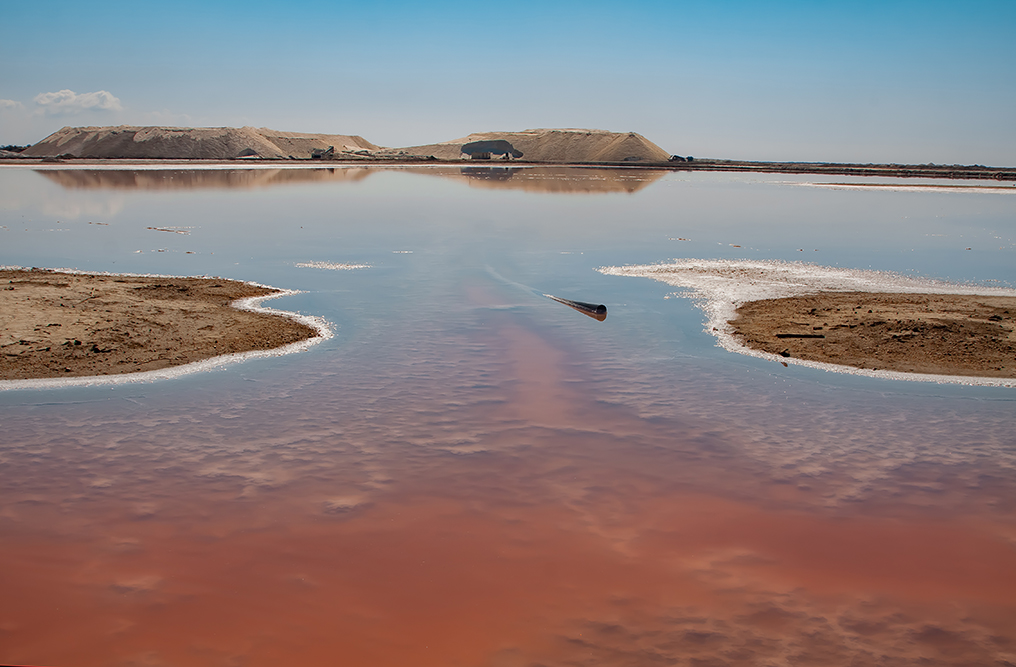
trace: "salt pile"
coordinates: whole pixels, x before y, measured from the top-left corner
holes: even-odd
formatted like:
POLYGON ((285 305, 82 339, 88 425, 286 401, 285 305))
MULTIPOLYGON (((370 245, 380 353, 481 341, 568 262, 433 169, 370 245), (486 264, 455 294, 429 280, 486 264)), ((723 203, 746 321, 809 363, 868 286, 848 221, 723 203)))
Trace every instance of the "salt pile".
POLYGON ((635 132, 621 133, 588 129, 532 129, 519 132, 487 132, 475 133, 463 138, 439 143, 384 151, 386 153, 404 153, 417 156, 433 156, 439 159, 450 160, 460 159, 462 146, 471 142, 505 140, 523 153, 522 160, 546 162, 653 162, 668 161, 669 153, 635 132))
POLYGON ((332 146, 338 151, 378 150, 377 146, 359 136, 284 132, 262 128, 197 128, 116 126, 112 127, 65 127, 22 152, 25 157, 49 157, 63 155, 97 158, 166 159, 231 159, 249 157, 272 159, 300 158, 310 159, 314 150, 325 150, 332 146))

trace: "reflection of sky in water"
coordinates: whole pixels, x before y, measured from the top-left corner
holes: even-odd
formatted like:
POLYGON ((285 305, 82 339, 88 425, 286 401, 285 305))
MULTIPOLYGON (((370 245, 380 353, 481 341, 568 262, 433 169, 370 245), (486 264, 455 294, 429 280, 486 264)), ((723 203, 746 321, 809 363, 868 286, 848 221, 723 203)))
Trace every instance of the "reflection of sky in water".
POLYGON ((783 178, 668 173, 632 193, 464 187, 461 170, 441 179, 407 170, 382 170, 363 178, 305 179, 260 186, 175 188, 70 187, 26 169, 0 170, 2 263, 140 272, 221 275, 307 291, 275 304, 326 317, 339 326, 335 337, 302 354, 156 384, 1 393, 0 596, 16 602, 0 609, 0 661, 52 664, 214 664, 300 661, 307 664, 446 665, 776 663, 919 662, 962 665, 1014 659, 1016 445, 1013 390, 929 386, 835 375, 725 353, 702 330, 702 313, 658 282, 600 275, 597 266, 648 263, 677 257, 794 259, 957 280, 1016 282, 1012 195, 800 188, 783 178), (607 305, 611 316, 601 324, 541 297, 542 293, 607 305), (294 266, 306 262, 368 264, 367 270, 334 271, 294 266), (47 212, 55 204, 87 212, 68 221, 47 212), (189 227, 189 236, 155 231, 147 227, 189 227))

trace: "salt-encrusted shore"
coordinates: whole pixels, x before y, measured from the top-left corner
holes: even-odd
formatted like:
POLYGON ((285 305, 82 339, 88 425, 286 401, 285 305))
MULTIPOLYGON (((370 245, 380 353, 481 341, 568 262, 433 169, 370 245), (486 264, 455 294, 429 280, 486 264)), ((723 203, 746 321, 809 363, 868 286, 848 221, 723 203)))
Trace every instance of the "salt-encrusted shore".
POLYGON ((799 364, 825 370, 896 379, 1016 387, 1016 290, 950 283, 902 276, 895 273, 834 268, 803 263, 774 261, 677 259, 665 264, 600 268, 604 274, 652 278, 689 291, 678 294, 696 299, 707 315, 707 329, 725 349, 788 364, 799 364))

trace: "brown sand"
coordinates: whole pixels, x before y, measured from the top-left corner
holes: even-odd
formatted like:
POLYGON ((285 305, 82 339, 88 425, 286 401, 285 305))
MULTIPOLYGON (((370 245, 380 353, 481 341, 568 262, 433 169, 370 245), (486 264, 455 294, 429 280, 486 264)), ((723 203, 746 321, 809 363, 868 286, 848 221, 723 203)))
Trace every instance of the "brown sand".
POLYGON ((749 302, 737 309, 738 317, 730 322, 737 336, 747 347, 788 357, 850 366, 865 369, 949 375, 1016 378, 1016 297, 965 295, 873 293, 852 292, 823 294, 749 302))
POLYGON ((272 349, 317 336, 316 330, 285 317, 237 310, 228 304, 238 299, 271 294, 279 291, 230 280, 199 278, 163 278, 69 274, 40 270, 0 270, 0 380, 106 375, 163 369, 230 353, 272 349))

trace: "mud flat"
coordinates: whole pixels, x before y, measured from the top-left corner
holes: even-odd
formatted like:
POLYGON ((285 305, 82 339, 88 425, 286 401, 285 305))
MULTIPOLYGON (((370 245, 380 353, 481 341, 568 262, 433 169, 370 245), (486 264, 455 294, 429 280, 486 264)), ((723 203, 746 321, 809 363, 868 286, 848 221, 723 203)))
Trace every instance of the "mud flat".
POLYGON ((75 378, 141 373, 171 369, 229 355, 259 354, 317 340, 327 329, 308 318, 298 319, 253 305, 260 300, 289 293, 275 288, 216 278, 93 275, 40 270, 0 269, 0 381, 48 378, 75 378))
POLYGON ((782 356, 867 369, 929 374, 1016 378, 1016 297, 965 295, 874 293, 851 292, 847 293, 829 293, 745 303, 736 310, 737 317, 730 321, 736 337, 747 347, 782 356))
POLYGON ((600 268, 604 274, 652 278, 688 290, 674 295, 696 299, 707 315, 706 329, 728 350, 778 361, 816 367, 825 370, 900 379, 1016 387, 1016 290, 946 283, 883 272, 834 268, 804 263, 772 261, 680 259, 668 264, 600 268))

